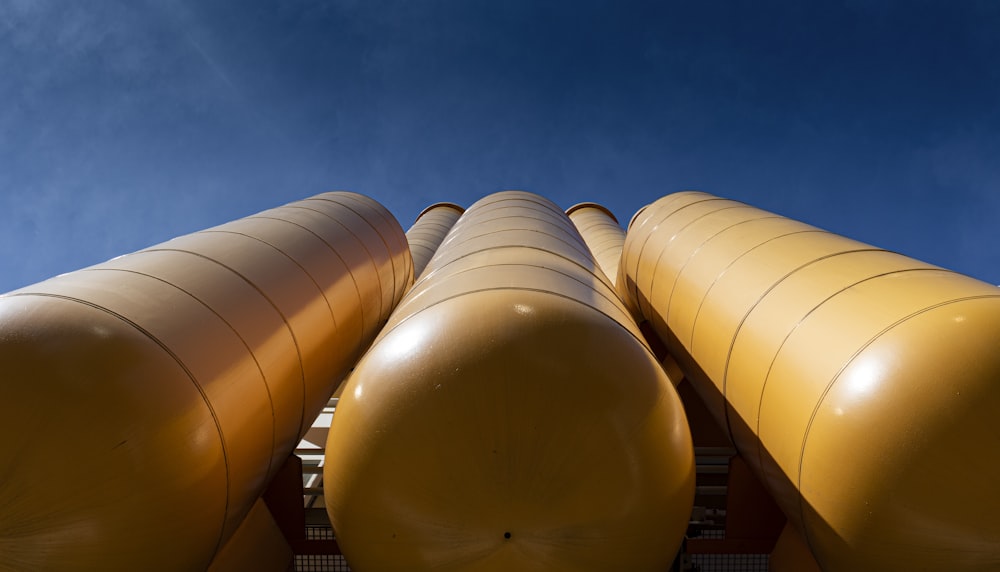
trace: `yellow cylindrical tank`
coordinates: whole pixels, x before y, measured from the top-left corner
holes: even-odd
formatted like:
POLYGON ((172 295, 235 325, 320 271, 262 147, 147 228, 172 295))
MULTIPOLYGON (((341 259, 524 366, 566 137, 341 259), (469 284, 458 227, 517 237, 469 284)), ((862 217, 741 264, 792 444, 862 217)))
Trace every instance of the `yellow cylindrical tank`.
POLYGON ((435 253, 449 231, 464 211, 462 207, 453 203, 441 202, 431 205, 422 211, 406 234, 412 255, 415 277, 419 277, 435 253))
POLYGON ((412 263, 402 228, 381 205, 362 195, 341 192, 324 194, 186 236, 0 296, 0 570, 203 570, 240 523, 338 383, 375 334, 412 281, 412 263))
POLYGON ((1000 288, 736 202, 693 191, 665 196, 639 213, 628 230, 621 267, 628 302, 652 323, 718 419, 725 424, 744 458, 751 463, 825 570, 983 570, 1000 568, 1000 497, 995 490, 1000 478, 1000 434, 996 422, 1000 395, 1000 288))
POLYGON ((619 264, 625 237, 625 232, 612 212, 605 207, 596 203, 586 202, 574 205, 565 211, 579 231, 601 269, 612 284, 616 284, 618 277, 619 264))
POLYGON ((507 191, 480 200, 463 215, 347 382, 330 430, 324 474, 325 498, 339 543, 353 569, 361 571, 665 570, 673 560, 689 519, 693 495, 693 449, 680 400, 569 218, 551 202, 530 193, 507 191))

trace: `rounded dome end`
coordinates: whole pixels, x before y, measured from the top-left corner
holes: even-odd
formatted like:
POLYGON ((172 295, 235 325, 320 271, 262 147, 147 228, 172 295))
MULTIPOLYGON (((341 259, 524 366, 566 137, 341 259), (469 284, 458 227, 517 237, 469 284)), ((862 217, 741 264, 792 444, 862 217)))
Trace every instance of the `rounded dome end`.
POLYGON ((994 453, 1000 449, 997 414, 1000 409, 1000 354, 996 345, 1000 335, 1000 299, 987 297, 962 300, 933 307, 902 322, 880 335, 844 369, 817 410, 803 450, 800 478, 805 535, 821 563, 833 569, 858 569, 862 564, 873 569, 926 569, 979 570, 997 567, 1000 548, 1000 499, 995 492, 1000 477, 1000 463, 994 453))
POLYGON ((324 471, 327 506, 341 545, 350 562, 372 569, 579 569, 663 570, 673 559, 688 522, 693 496, 693 452, 683 408, 668 379, 645 348, 617 322, 580 303, 546 293, 500 290, 468 294, 431 306, 394 327, 358 365, 340 401, 328 442, 328 461, 324 471))
POLYGON ((155 563, 165 569, 193 569, 207 566, 220 539, 226 507, 227 478, 220 438, 211 414, 194 385, 179 366, 161 347, 127 322, 107 312, 76 301, 48 296, 17 295, 0 299, 0 471, 0 569, 133 569, 155 563))

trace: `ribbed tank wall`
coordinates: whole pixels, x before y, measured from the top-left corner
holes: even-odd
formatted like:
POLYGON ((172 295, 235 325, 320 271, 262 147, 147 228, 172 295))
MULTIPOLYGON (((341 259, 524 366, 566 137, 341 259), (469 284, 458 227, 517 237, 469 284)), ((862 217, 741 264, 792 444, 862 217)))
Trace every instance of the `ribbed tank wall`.
POLYGON ((670 566, 686 528, 693 497, 693 451, 683 409, 673 387, 642 340, 637 328, 568 217, 551 202, 530 193, 510 191, 488 196, 467 209, 347 382, 330 431, 324 477, 327 508, 347 559, 356 570, 663 570, 670 566))
POLYGON ((589 202, 576 204, 565 212, 580 232, 602 271, 613 284, 617 283, 619 272, 619 264, 625 238, 625 232, 621 227, 616 218, 608 209, 598 204, 589 202))
POLYGON ((419 214, 413 225, 406 233, 413 259, 415 277, 419 277, 435 253, 449 231, 464 211, 462 207, 454 204, 442 202, 431 205, 419 214))
POLYGON ((624 249, 624 292, 678 358, 710 408, 728 428, 741 454, 751 463, 826 570, 980 570, 1000 568, 1000 499, 995 490, 1000 478, 1000 434, 996 422, 1000 396, 1000 288, 736 202, 697 192, 667 195, 640 212, 629 228, 624 249))
POLYGON ((234 531, 316 414, 412 282, 412 263, 403 230, 383 206, 359 194, 325 193, 79 270, 0 296, 0 570, 205 570, 216 550, 234 531))

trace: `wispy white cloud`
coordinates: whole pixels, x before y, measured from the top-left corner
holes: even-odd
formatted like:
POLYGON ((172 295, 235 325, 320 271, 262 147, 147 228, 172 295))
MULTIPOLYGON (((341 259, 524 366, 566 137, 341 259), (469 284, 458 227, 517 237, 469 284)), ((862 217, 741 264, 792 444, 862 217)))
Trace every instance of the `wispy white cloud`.
POLYGON ((231 89, 236 93, 237 87, 229 77, 225 71, 190 34, 185 34, 185 38, 189 44, 193 47, 210 69, 231 89))
POLYGON ((57 0, 0 0, 0 172, 0 281, 34 279, 176 233, 337 186, 372 193, 406 221, 435 199, 468 203, 495 189, 522 186, 564 203, 603 199, 625 221, 636 208, 667 192, 694 186, 763 206, 858 237, 941 263, 998 272, 981 245, 995 239, 994 160, 1000 120, 994 113, 1000 83, 995 61, 996 25, 976 11, 923 5, 908 13, 916 28, 890 26, 892 18, 863 18, 839 5, 785 12, 748 4, 736 19, 692 2, 610 13, 598 2, 415 3, 411 2, 199 2, 192 0, 68 3, 57 0), (927 233, 929 216, 967 219, 927 233), (879 222, 890 211, 909 226, 879 222), (982 124, 981 134, 962 129, 982 124))

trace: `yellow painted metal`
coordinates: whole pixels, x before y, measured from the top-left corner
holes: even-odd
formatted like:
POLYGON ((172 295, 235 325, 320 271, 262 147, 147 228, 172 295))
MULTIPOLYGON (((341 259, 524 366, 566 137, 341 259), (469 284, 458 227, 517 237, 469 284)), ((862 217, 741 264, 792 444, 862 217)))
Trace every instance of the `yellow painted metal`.
POLYGON ((413 225, 406 233, 413 259, 414 275, 418 278, 452 227, 464 211, 462 207, 453 203, 441 202, 429 206, 420 213, 413 225))
POLYGON ((599 266, 613 285, 617 282, 620 260, 625 238, 625 232, 611 211, 601 205, 590 202, 583 202, 575 205, 567 209, 566 213, 576 226, 593 254, 599 266))
POLYGON ((822 572, 813 555, 797 530, 791 523, 786 523, 768 559, 768 572, 822 572))
POLYGON ((738 446, 826 570, 978 570, 1000 568, 1000 496, 995 493, 1000 477, 1000 434, 995 427, 1000 406, 1000 288, 735 202, 692 191, 666 196, 638 213, 628 232, 624 249, 622 293, 654 326, 714 414, 727 427, 738 446))
POLYGON ((258 499, 233 535, 218 552, 206 572, 288 572, 294 569, 294 554, 263 500, 258 499))
POLYGON ((184 237, 0 296, 0 569, 29 570, 193 570, 206 568, 218 548, 233 534, 265 486, 412 281, 412 264, 403 229, 381 205, 359 194, 337 192, 320 195, 184 237))
POLYGON ((693 451, 684 413, 676 392, 569 219, 553 203, 530 193, 507 191, 481 199, 464 214, 345 385, 329 435, 324 478, 327 507, 340 545, 354 570, 402 570, 665 570, 673 559, 689 519, 693 495, 693 451))

